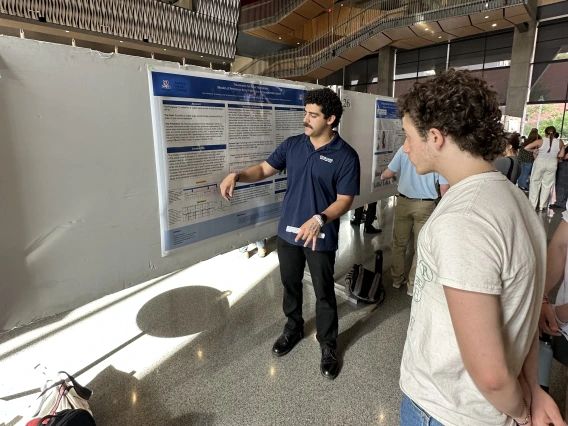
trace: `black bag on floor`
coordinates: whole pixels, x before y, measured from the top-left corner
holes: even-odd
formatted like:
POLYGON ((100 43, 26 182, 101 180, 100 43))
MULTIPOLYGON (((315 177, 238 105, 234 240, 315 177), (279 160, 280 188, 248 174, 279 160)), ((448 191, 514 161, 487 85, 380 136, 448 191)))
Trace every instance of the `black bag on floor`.
POLYGON ((69 410, 64 410, 53 415, 44 416, 38 424, 38 425, 59 426, 96 426, 94 419, 88 411, 81 409, 67 409, 69 410))
POLYGON ((366 269, 360 264, 355 264, 348 273, 345 280, 347 293, 351 295, 360 301, 366 303, 381 303, 385 297, 385 290, 382 281, 382 266, 383 262, 382 251, 378 250, 376 253, 375 266, 375 273, 366 269))

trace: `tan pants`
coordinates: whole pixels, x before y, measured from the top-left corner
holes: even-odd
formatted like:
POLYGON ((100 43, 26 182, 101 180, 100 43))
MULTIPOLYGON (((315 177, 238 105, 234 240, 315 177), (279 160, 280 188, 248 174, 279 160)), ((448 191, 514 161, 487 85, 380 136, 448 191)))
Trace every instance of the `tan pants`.
POLYGON ((433 212, 436 206, 435 201, 425 201, 409 199, 397 195, 397 204, 395 208, 395 213, 393 239, 392 262, 391 272, 393 283, 397 287, 408 282, 408 292, 413 291, 417 260, 416 249, 418 236, 423 226, 433 212), (412 264, 409 277, 405 272, 405 254, 411 238, 412 231, 414 231, 414 249, 415 253, 412 264))
POLYGON ((556 159, 547 159, 536 157, 530 179, 529 196, 529 200, 533 208, 540 207, 541 209, 546 208, 548 204, 548 200, 552 187, 555 182, 558 163, 556 159))

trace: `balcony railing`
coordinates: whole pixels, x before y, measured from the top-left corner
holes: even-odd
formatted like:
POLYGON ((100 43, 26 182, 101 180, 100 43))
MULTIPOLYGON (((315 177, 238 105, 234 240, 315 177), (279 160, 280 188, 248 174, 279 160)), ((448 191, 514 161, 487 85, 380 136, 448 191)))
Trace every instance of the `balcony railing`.
POLYGON ((235 54, 239 12, 239 0, 194 0, 196 12, 155 0, 0 0, 0 14, 47 23, 161 45, 222 58, 233 59, 235 54))
POLYGON ((242 7, 239 22, 239 30, 243 31, 267 25, 276 24, 307 0, 261 0, 252 4, 242 7))
POLYGON ((337 57, 343 53, 357 46, 385 30, 461 16, 519 5, 526 5, 527 0, 441 0, 437 1, 413 0, 404 0, 396 3, 391 0, 371 0, 365 3, 365 8, 353 16, 329 30, 323 35, 297 49, 291 49, 273 54, 263 56, 253 61, 245 68, 238 71, 247 74, 262 75, 279 78, 286 78, 305 75, 337 57))

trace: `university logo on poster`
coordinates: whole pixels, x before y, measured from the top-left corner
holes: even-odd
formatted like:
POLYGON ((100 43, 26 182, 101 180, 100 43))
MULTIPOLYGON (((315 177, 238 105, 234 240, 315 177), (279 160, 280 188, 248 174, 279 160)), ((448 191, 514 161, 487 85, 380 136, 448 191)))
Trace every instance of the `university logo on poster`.
POLYGON ((162 89, 169 89, 167 90, 171 89, 171 87, 169 81, 170 80, 163 80, 162 87, 162 89))

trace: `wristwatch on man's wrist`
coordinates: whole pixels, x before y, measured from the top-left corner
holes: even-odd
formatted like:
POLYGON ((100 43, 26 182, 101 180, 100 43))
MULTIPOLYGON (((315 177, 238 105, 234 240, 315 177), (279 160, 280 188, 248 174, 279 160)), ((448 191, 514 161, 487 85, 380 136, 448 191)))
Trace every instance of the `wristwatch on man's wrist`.
POLYGON ((327 223, 328 219, 327 215, 323 213, 320 213, 319 216, 320 216, 322 220, 324 225, 327 223))

